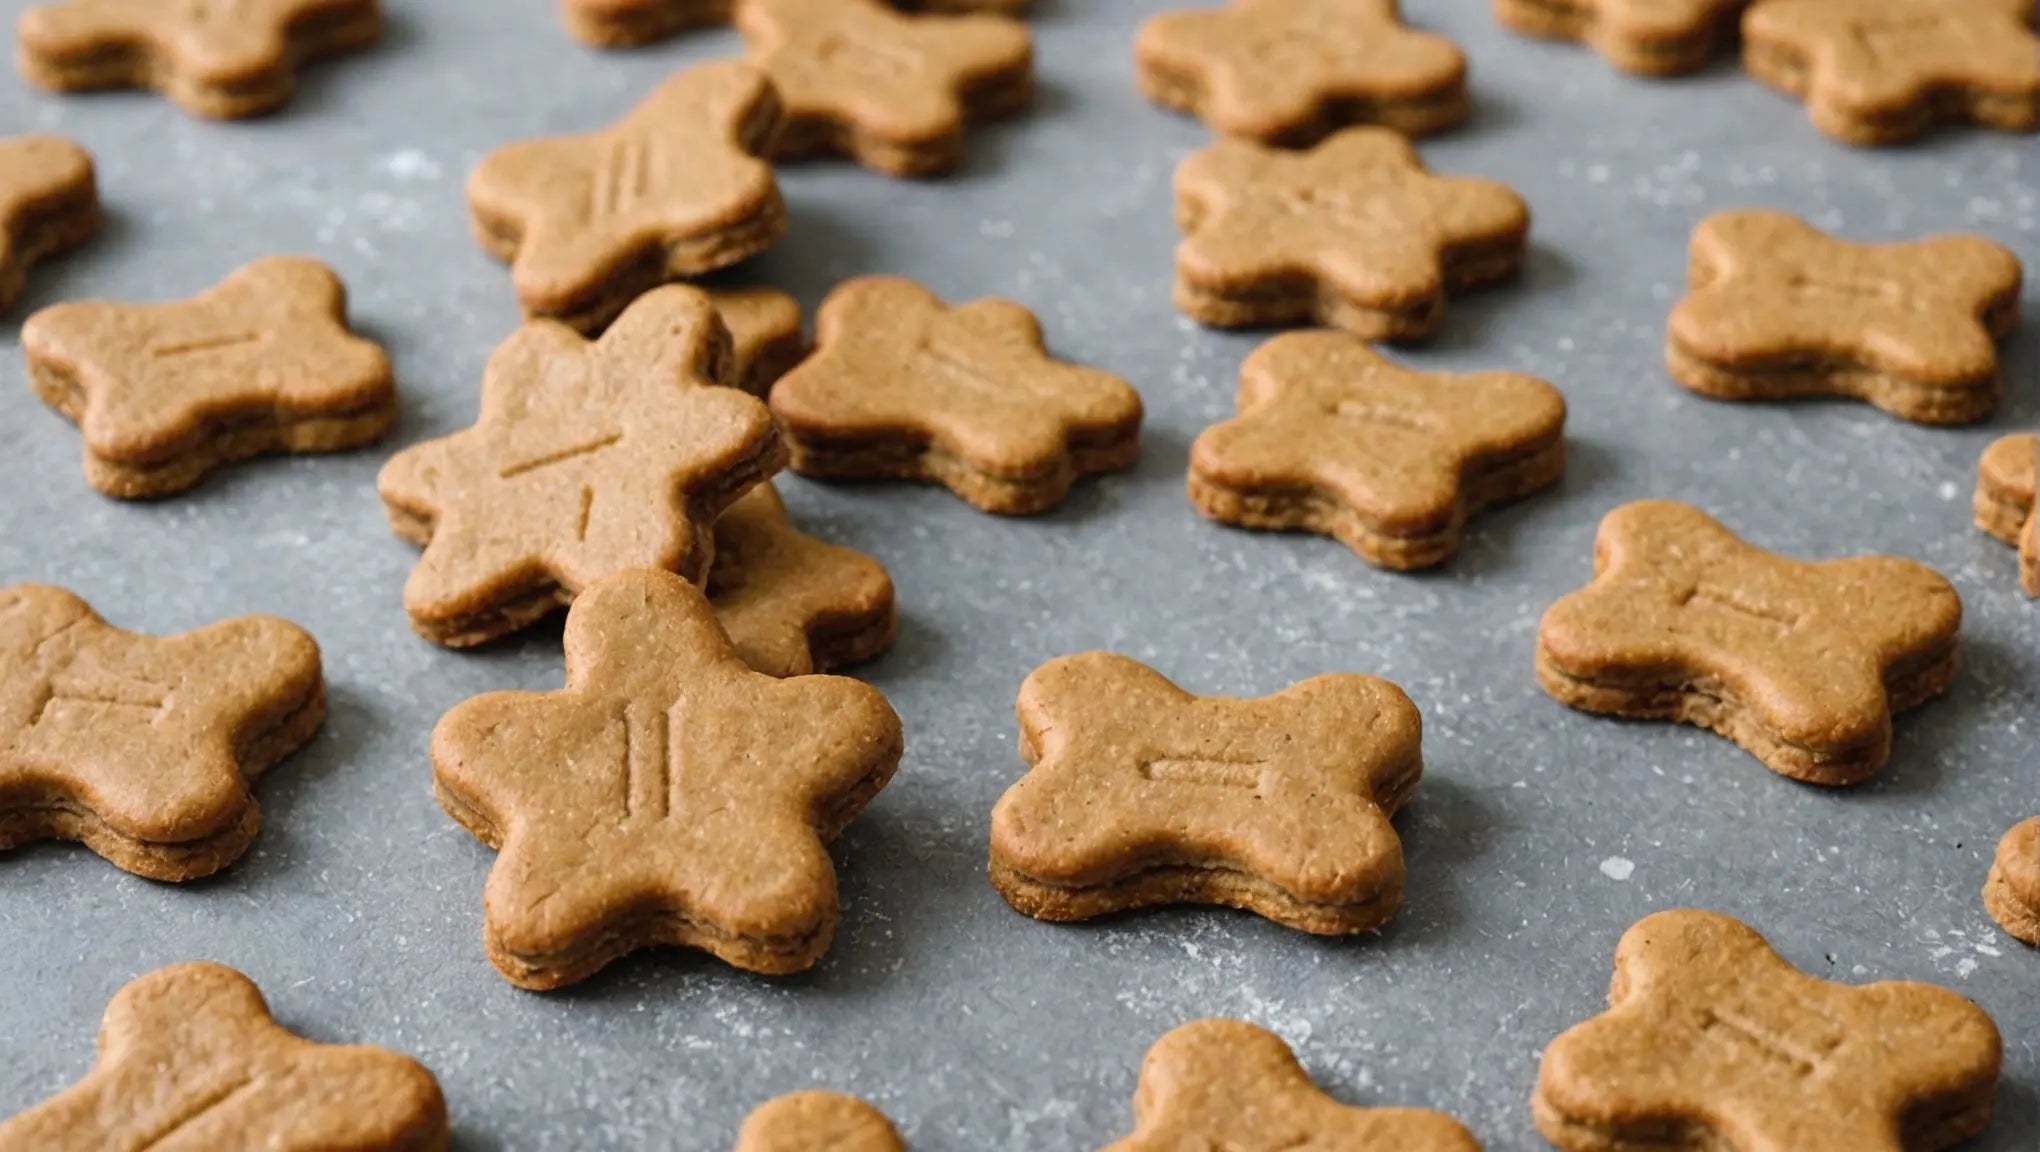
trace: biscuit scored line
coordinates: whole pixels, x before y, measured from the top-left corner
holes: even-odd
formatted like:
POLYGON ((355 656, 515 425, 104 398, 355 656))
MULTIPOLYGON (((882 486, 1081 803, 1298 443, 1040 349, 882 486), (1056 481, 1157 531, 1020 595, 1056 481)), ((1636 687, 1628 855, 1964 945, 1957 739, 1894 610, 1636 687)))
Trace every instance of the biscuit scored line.
POLYGON ((145 1152, 159 1147, 208 1115, 220 1111, 258 1086, 258 1079, 249 1074, 222 1087, 199 1097, 180 1114, 175 1116, 162 1128, 146 1137, 136 1148, 136 1152, 145 1152))
POLYGON ((862 29, 847 31, 841 28, 832 28, 817 41, 816 54, 819 60, 832 66, 839 66, 845 71, 883 79, 906 77, 927 69, 927 56, 910 45, 890 43, 864 35, 862 29))
POLYGON ((1011 400, 1017 391, 1049 403, 1061 398, 1033 372, 1012 373, 1006 381, 995 379, 966 354, 955 351, 946 346, 947 342, 931 334, 923 334, 914 350, 915 360, 924 365, 946 382, 964 391, 983 398, 998 401, 1011 400))
POLYGON ((670 769, 670 718, 664 710, 638 708, 626 703, 619 712, 623 743, 622 765, 624 789, 624 815, 627 823, 656 805, 657 813, 651 817, 654 824, 663 824, 671 818, 673 778, 670 769))
POLYGON ((1866 13, 1848 21, 1848 36, 1857 43, 1873 65, 1881 68, 1888 67, 1891 60, 1903 57, 1904 53, 1895 51, 1917 43, 1920 34, 1948 28, 1949 23, 1946 12, 1921 12, 1917 13, 1866 13))
POLYGON ((1258 790, 1267 761, 1258 759, 1186 758, 1163 757, 1144 761, 1139 766, 1140 775, 1151 782, 1223 787, 1244 790, 1258 790))
POLYGON ((500 479, 513 479, 531 472, 563 463, 584 456, 596 454, 620 443, 624 436, 620 430, 564 448, 503 466, 498 473, 500 479))
POLYGON ((1387 401, 1346 398, 1338 401, 1333 412, 1340 419, 1399 430, 1420 433, 1432 433, 1440 430, 1441 425, 1435 413, 1387 401))
MULTIPOLYGON (((1790 1025, 1780 1028, 1770 1026, 1754 1016, 1738 1011, 1706 1007, 1700 1013, 1699 1028, 1704 1035, 1716 1038, 1734 1048, 1751 1050, 1771 1061, 1786 1065, 1800 1078, 1811 1077, 1845 1041, 1837 1023, 1824 1014, 1810 1008, 1803 1014, 1793 1016, 1793 1022, 1816 1019, 1821 1026, 1818 1036, 1808 1040, 1795 1035, 1790 1025)), ((1792 1012, 1789 1006, 1774 1005, 1773 1011, 1792 1012)))
POLYGON ((147 356, 156 359, 164 359, 263 342, 266 337, 262 332, 245 330, 209 336, 170 341, 147 346, 147 356))
POLYGON ((1703 579, 1690 590, 1682 593, 1674 602, 1681 608, 1711 609, 1752 621, 1781 635, 1797 630, 1806 621, 1803 614, 1790 612, 1771 605, 1751 601, 1736 588, 1722 585, 1703 579))

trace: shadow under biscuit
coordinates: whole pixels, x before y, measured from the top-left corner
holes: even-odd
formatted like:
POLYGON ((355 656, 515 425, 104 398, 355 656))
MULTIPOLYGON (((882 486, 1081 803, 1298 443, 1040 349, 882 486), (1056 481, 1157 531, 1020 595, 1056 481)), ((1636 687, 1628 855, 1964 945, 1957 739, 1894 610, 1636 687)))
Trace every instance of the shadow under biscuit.
MULTIPOLYGON (((2008 692, 2018 696, 2017 685, 2032 684, 2040 674, 2040 659, 1991 635, 1977 634, 1987 623, 1971 612, 1961 640, 1961 668, 1947 692, 1894 718, 1891 759, 1862 789, 1877 796, 1918 797, 1966 786, 1962 778, 1972 755, 1966 750, 1977 732, 1994 730, 2002 737, 2002 726, 1986 723, 1986 713, 2008 692)), ((1981 842, 1984 833, 1972 832, 1981 842)))

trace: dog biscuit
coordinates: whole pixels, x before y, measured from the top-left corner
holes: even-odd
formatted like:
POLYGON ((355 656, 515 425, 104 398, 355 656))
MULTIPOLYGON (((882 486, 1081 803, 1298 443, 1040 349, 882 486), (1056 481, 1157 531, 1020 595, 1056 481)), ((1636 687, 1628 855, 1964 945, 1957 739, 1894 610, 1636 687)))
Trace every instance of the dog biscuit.
POLYGON ((2040 816, 2021 822, 2006 833, 1998 844, 1983 892, 1983 902, 1988 912, 2007 933, 2029 944, 2040 946, 2040 816))
POLYGON ((1691 72, 1703 67, 1721 46, 1735 42, 1740 17, 1750 0, 1494 0, 1494 13, 1503 24, 1525 35, 1586 43, 1621 70, 1641 75, 1668 76, 1691 72))
POLYGON ((807 344, 803 334, 799 302, 786 293, 768 288, 726 288, 708 287, 704 289, 729 332, 732 341, 734 361, 732 376, 736 387, 762 399, 768 395, 774 383, 807 355, 807 344))
POLYGON ((2040 471, 2040 434, 2012 434, 1993 442, 1982 458, 1973 506, 1976 524, 1987 533, 2019 549, 2022 586, 2029 596, 2040 597, 2040 514, 2036 514, 2036 471, 2040 471))
POLYGON ((826 1091, 804 1091, 778 1097, 759 1107, 746 1119, 740 1131, 734 1152, 907 1152, 907 1147, 887 1118, 874 1107, 854 1097, 826 1091))
POLYGON ((4 313, 21 294, 28 272, 37 262, 80 245, 97 231, 102 223, 94 165, 89 152, 67 139, 48 134, 0 138, 0 313, 4 313))
MULTIPOLYGON (((607 48, 636 46, 651 43, 691 29, 728 23, 740 0, 560 0, 562 19, 570 33, 588 45, 607 48)), ((958 13, 979 12, 1018 13, 1026 8, 1032 0, 892 0, 895 7, 910 10, 958 13)))
POLYGON ((721 625, 747 663, 757 671, 780 677, 827 672, 874 657, 890 646, 897 629, 893 583, 883 565, 857 550, 824 542, 795 529, 774 486, 766 481, 738 500, 714 523, 715 552, 705 588, 721 625))

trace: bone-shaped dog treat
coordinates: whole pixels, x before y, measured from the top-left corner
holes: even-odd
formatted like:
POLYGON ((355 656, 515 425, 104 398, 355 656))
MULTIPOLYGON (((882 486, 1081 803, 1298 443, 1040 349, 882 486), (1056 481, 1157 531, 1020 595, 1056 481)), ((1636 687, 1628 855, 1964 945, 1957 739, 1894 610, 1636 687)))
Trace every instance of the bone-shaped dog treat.
POLYGON ((767 481, 741 498, 714 523, 715 558, 705 586, 719 622, 750 667, 774 676, 791 676, 827 672, 872 658, 889 647, 897 631, 894 590, 889 574, 879 562, 852 548, 827 543, 795 529, 775 488, 767 481))
POLYGON ((1478 1152, 1482 1147, 1460 1123, 1440 1112, 1408 1107, 1365 1108, 1341 1104, 1318 1088, 1279 1036, 1246 1021, 1214 1018, 1194 1021, 1171 1030, 1150 1049, 1142 1065, 1135 1100, 1136 1131, 1107 1147, 1103 1152, 1186 1152, 1190 1149, 1223 1149, 1227 1152, 1285 1152, 1294 1148, 1323 1152, 1478 1152))
POLYGON ((83 301, 55 305, 31 315, 21 333, 32 385, 45 402, 81 426, 85 476, 96 489, 121 498, 158 497, 184 491, 224 464, 263 454, 328 452, 358 447, 381 438, 395 422, 398 403, 390 361, 379 345, 348 331, 344 287, 328 266, 305 257, 269 257, 247 264, 189 300, 154 304, 83 301))
MULTIPOLYGON (((571 34, 596 47, 630 47, 654 42, 684 31, 728 22, 738 5, 738 0, 560 0, 562 19, 571 34)), ((1032 0, 891 0, 900 9, 955 13, 982 12, 1016 13, 1026 8, 1032 0)))
POLYGON ((255 836, 261 819, 249 787, 263 772, 311 739, 325 715, 325 693, 318 646, 301 628, 272 616, 240 617, 180 635, 161 638, 127 632, 107 624, 81 599, 58 587, 26 584, 0 590, 0 850, 36 839, 76 840, 127 871, 156 880, 181 881, 212 874, 238 859, 255 836))
POLYGON ((426 548, 403 593, 414 629, 436 643, 466 647, 515 631, 553 612, 598 577, 627 568, 653 566, 702 580, 713 556, 711 525, 725 507, 784 465, 785 452, 766 406, 727 384, 731 367, 729 338, 706 295, 676 284, 641 297, 599 340, 590 342, 552 321, 530 321, 496 350, 485 371, 481 413, 475 426, 405 450, 386 464, 377 483, 394 531, 426 548))
POLYGON ((1777 773, 1816 784, 1847 785, 1872 776, 1889 758, 1892 716, 1944 692, 1957 670, 1962 603, 1953 587, 1933 570, 1913 561, 1878 555, 1809 564, 1745 544, 1714 519, 1689 506, 1668 501, 1639 501, 1614 510, 1602 522, 1596 540, 1594 581, 1551 606, 1540 624, 1536 664, 1538 680, 1553 697, 1574 708, 1626 717, 1675 720, 1711 729, 1741 745, 1777 773))
POLYGON ((2001 838, 1983 891, 1983 902, 1989 913, 2006 932, 2029 944, 2040 946, 2040 816, 2017 824, 2001 838))
POLYGON ((1705 65, 1721 45, 1734 43, 1738 22, 1749 0, 1493 0, 1496 17, 1512 29, 1531 36, 1585 42, 1619 68, 1639 75, 1668 76, 1691 72, 1705 65))
POLYGON ((1180 902, 1243 908, 1295 929, 1320 934, 1354 934, 1383 924, 1400 902, 1404 878, 1401 845, 1389 819, 1413 791, 1422 772, 1420 715, 1401 689, 1382 679, 1352 674, 1320 675, 1258 700, 1193 696, 1127 656, 1096 652, 1050 660, 1026 678, 1017 701, 1021 752, 1031 769, 999 800, 992 817, 990 879, 1015 909, 1040 919, 1066 921, 1180 902))
POLYGON ((530 140, 501 147, 484 158, 467 181, 467 199, 475 235, 486 250, 512 263, 511 277, 526 315, 555 318, 583 332, 598 331, 638 296, 662 283, 724 267, 769 247, 785 230, 784 203, 765 153, 783 126, 779 95, 764 75, 741 63, 712 61, 671 76, 614 125, 587 134, 530 140))
POLYGON ((1755 930, 1711 911, 1676 910, 1655 914, 1631 926, 1617 947, 1609 1011, 1567 1031, 1546 1047, 1532 1106, 1539 1131, 1565 1152, 1603 1152, 1617 1148, 1706 1148, 1729 1152, 1936 1152, 1978 1133, 1988 1124, 2001 1061, 2001 1039, 1990 1018, 1965 998, 1937 986, 1896 981, 1854 987, 1810 977, 1784 962, 1755 930))
POLYGON ((1356 337, 1329 330, 1280 335, 1254 351, 1241 367, 1237 417, 1209 428, 1192 444, 1187 491, 1200 512, 1213 519, 1255 528, 1300 529, 1337 537, 1370 563, 1405 571, 1441 563, 1457 551, 1467 517, 1485 507, 1524 497, 1557 482, 1564 466, 1565 401, 1553 386, 1530 376, 1500 372, 1457 375, 1415 372, 1393 365, 1356 337))
POLYGON ((216 963, 192 962, 161 968, 133 980, 115 995, 103 1016, 97 1064, 73 1087, 0 1125, 0 1152, 219 1152, 242 1149, 269 1152, 442 1152, 450 1139, 445 1101, 433 1074, 409 1057, 377 1047, 317 1044, 298 1037, 275 1023, 259 990, 245 975, 216 963))
POLYGON ((2019 549, 2022 585, 2029 596, 2040 597, 2040 512, 2040 502, 2036 502, 2036 472, 2040 472, 2040 434, 2016 434, 2000 438, 1987 449, 1979 464, 1979 479, 1973 503, 1976 524, 1989 534, 2019 549))
POLYGON ((2000 390, 1996 345, 2016 324, 2022 269, 2013 253, 1979 236, 1950 235, 1892 244, 1858 244, 1830 237, 1788 214, 1763 209, 1710 215, 1695 229, 1690 246, 1689 293, 1671 312, 1667 330, 1667 364, 1675 380, 1700 394, 1732 400, 1833 396, 1861 399, 1907 420, 1944 425, 1980 419, 1995 409, 2000 390))
POLYGON ((741 1127, 734 1152, 907 1152, 907 1147, 887 1118, 874 1107, 854 1097, 826 1091, 803 1091, 775 1098, 754 1110, 741 1127))
POLYGON ((1142 402, 1129 383, 1102 371, 1065 363, 1048 356, 1039 324, 1028 310, 1007 300, 983 299, 952 307, 910 280, 869 276, 847 282, 831 293, 818 312, 816 350, 775 385, 770 402, 791 447, 793 470, 815 477, 846 479, 895 478, 940 483, 981 510, 1017 516, 1041 512, 1061 502, 1079 476, 1128 467, 1137 455, 1142 402))
POLYGON ((670 573, 639 568, 604 578, 576 599, 565 624, 566 688, 551 692, 500 692, 471 699, 443 717, 431 739, 436 794, 449 815, 502 854, 491 871, 484 900, 486 951, 503 976, 522 987, 543 991, 581 980, 628 952, 657 944, 700 948, 735 966, 768 974, 808 969, 827 949, 838 917, 834 871, 825 846, 891 778, 903 750, 900 722, 880 692, 854 680, 816 675, 778 679, 747 668, 698 589, 670 573))
POLYGON ((1464 54, 1447 38, 1405 27, 1396 0, 1234 0, 1222 7, 1166 12, 1143 23, 1135 42, 1136 77, 1143 92, 1153 102, 1196 115, 1220 133, 1275 144, 1306 147, 1341 127, 1373 123, 1416 137, 1461 124, 1469 112, 1464 54))
POLYGON ((19 296, 30 268, 39 261, 77 246, 98 230, 101 220, 94 165, 90 154, 68 139, 47 134, 0 138, 0 313, 4 313, 19 296))

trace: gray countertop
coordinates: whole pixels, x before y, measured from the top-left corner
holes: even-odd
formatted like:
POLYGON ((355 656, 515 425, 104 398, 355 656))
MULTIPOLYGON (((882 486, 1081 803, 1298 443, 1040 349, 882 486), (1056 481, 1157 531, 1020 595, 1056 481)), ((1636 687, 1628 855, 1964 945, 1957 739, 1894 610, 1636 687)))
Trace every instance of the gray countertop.
POLYGON ((900 184, 835 162, 786 169, 791 233, 744 274, 794 291, 810 309, 837 280, 869 271, 909 274, 952 299, 1007 295, 1038 311, 1056 352, 1134 380, 1149 409, 1142 460, 1035 521, 988 518, 939 490, 781 484, 801 525, 879 556, 897 578, 903 624, 896 648, 863 670, 903 715, 909 743, 899 776, 837 845, 844 915, 834 949, 810 975, 767 980, 679 951, 642 954, 567 992, 533 996, 499 979, 480 948, 481 889, 492 858, 431 797, 425 737, 444 709, 485 689, 558 685, 558 626, 473 654, 444 653, 409 633, 398 594, 416 551, 389 533, 372 484, 383 450, 241 465, 168 502, 117 504, 83 483, 76 432, 28 391, 15 337, 27 310, 62 299, 184 297, 267 252, 313 253, 341 270, 358 326, 392 351, 405 401, 398 445, 470 423, 483 359, 518 321, 506 273, 470 240, 460 187, 482 153, 514 138, 604 125, 671 69, 738 49, 721 31, 610 56, 571 43, 546 0, 388 0, 390 34, 374 52, 314 68, 283 115, 241 124, 200 123, 147 96, 51 99, 0 73, 0 132, 62 131, 96 153, 111 224, 92 245, 41 270, 0 329, 0 581, 62 582, 122 626, 165 633, 256 610, 297 620, 323 643, 333 705, 324 733, 259 786, 265 826, 250 854, 219 879, 175 888, 129 877, 75 846, 35 846, 0 858, 0 1115, 27 1107, 85 1072, 104 1002, 138 972, 201 956, 245 969, 286 1023, 319 1040, 367 1040, 417 1054, 444 1083, 462 1149, 724 1148, 746 1110, 772 1094, 821 1083, 867 1095, 922 1149, 1089 1149, 1126 1130, 1138 1060, 1162 1031, 1200 1015, 1238 1015, 1275 1028, 1341 1099, 1444 1108, 1498 1151, 1540 1149, 1526 1106, 1544 1042, 1601 1007, 1617 936, 1648 911, 1690 904, 1744 917, 1804 969, 1846 980, 1917 978, 1953 986, 1995 1015, 2008 1053, 1989 1150, 2032 1149, 2040 1122, 2040 956, 1994 930, 1977 897, 1996 837, 2040 806, 2040 607, 2018 594, 2013 553, 1969 525, 1977 455, 1993 436, 2040 420, 2040 148, 2031 137, 1955 131, 1905 150, 1846 150, 1729 61, 1673 83, 1624 78, 1587 51, 1505 35, 1480 0, 1412 0, 1415 16, 1469 50, 1476 113, 1466 128, 1422 147, 1433 168, 1506 179, 1534 206, 1533 251, 1521 282, 1451 303, 1440 339, 1395 356, 1425 369, 1515 368, 1551 379, 1571 401, 1571 462, 1561 489, 1478 521, 1460 558, 1425 576, 1381 573, 1324 538, 1243 533, 1200 521, 1181 491, 1188 442, 1231 409, 1236 365, 1263 336, 1200 331, 1170 309, 1170 171, 1207 133, 1140 100, 1130 77, 1133 28, 1171 0, 1037 0, 1040 103, 1031 116, 975 133, 965 170, 948 181, 900 184), (1401 683, 1424 711, 1428 774, 1400 826, 1410 868, 1406 904, 1381 935, 1326 942, 1226 911, 1166 911, 1070 928, 1012 913, 983 877, 988 810, 1019 772, 1011 704, 1024 674, 1053 655, 1102 646, 1141 658, 1196 692, 1258 695, 1324 670, 1370 671, 1401 683), (1795 785, 1696 729, 1589 718, 1546 699, 1530 673, 1538 614, 1588 576, 1594 524, 1613 505, 1647 495, 1694 501, 1758 544, 1808 558, 1884 550, 1930 562, 1965 598, 1967 668, 1948 696, 1900 720, 1892 763, 1872 784, 1840 793, 1795 785), (1986 428, 1916 428, 1859 405, 1726 406, 1687 395, 1661 369, 1662 321, 1684 282, 1686 235, 1702 214, 1736 205, 1777 205, 1866 240, 1974 228, 2014 248, 2030 270, 2021 330, 2006 351, 2010 396, 1986 428))

